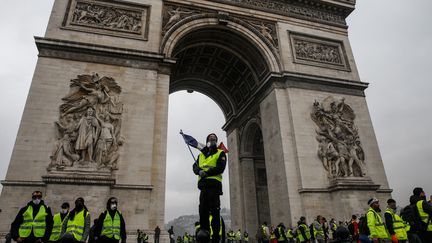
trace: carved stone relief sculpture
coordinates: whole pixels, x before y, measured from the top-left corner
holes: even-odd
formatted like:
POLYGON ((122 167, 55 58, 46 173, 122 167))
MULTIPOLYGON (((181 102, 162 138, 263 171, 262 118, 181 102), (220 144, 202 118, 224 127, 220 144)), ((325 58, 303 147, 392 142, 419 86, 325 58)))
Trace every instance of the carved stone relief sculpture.
POLYGON ((311 117, 318 127, 316 131, 317 135, 316 138, 319 143, 318 152, 318 156, 322 162, 324 167, 328 172, 329 178, 350 177, 363 177, 366 175, 365 162, 365 155, 359 137, 357 128, 354 123, 355 117, 354 112, 350 106, 346 104, 344 98, 337 100, 330 96, 320 103, 315 101, 312 108, 311 117))
POLYGON ((59 120, 55 122, 56 131, 58 136, 52 153, 50 157, 51 162, 47 170, 62 170, 68 167, 78 168, 105 169, 116 170, 119 157, 118 150, 125 140, 120 134, 123 105, 119 98, 121 92, 121 88, 112 77, 104 77, 100 78, 97 73, 92 75, 80 75, 75 79, 71 80, 69 94, 62 98, 63 102, 60 106, 60 115, 59 120))
POLYGON ((113 3, 109 1, 103 1, 71 0, 71 5, 66 17, 64 25, 64 28, 82 31, 89 31, 104 34, 143 39, 147 39, 147 28, 149 7, 144 5, 133 5, 125 3, 113 3))

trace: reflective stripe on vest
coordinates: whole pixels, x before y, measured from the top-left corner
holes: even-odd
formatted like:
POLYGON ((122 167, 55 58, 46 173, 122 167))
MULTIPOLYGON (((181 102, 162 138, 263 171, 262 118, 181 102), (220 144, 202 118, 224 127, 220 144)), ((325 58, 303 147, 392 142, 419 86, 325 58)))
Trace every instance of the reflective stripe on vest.
POLYGON ((423 208, 423 204, 424 200, 421 200, 417 202, 416 205, 418 209, 421 220, 428 225, 427 230, 428 231, 432 231, 432 222, 430 216, 425 212, 424 212, 423 208))
POLYGON ((109 238, 113 238, 117 240, 120 240, 120 224, 121 226, 120 217, 120 212, 116 211, 115 215, 113 220, 111 216, 109 213, 110 212, 105 211, 106 215, 104 220, 103 223, 101 235, 103 235, 109 238))
MULTIPOLYGON (((212 216, 211 214, 209 217, 210 233, 210 239, 212 239, 213 234, 213 230, 211 225, 213 217, 212 216)), ((219 235, 221 238, 222 234, 222 221, 220 218, 220 220, 219 227, 220 225, 219 235)))
POLYGON ((45 233, 46 225, 46 215, 47 215, 45 206, 43 205, 40 206, 39 210, 34 219, 33 218, 33 208, 30 204, 26 210, 23 214, 23 223, 20 225, 19 230, 19 237, 27 237, 31 234, 32 230, 35 237, 43 237, 45 233))
MULTIPOLYGON (((71 233, 77 241, 82 241, 85 239, 82 239, 85 225, 85 221, 84 212, 86 210, 83 210, 75 214, 74 220, 68 219, 66 231, 67 232, 71 233)), ((86 218, 89 214, 87 211, 86 218)))
MULTIPOLYGON (((405 223, 404 222, 399 215, 395 214, 392 209, 387 208, 385 212, 390 214, 392 216, 393 222, 393 229, 396 235, 398 240, 406 240, 408 239, 406 229, 405 223)), ((390 240, 390 236, 389 234, 389 238, 390 240)))
POLYGON ((370 225, 368 224, 373 224, 374 229, 370 229, 371 235, 371 237, 385 239, 389 238, 388 237, 387 231, 382 220, 381 216, 375 212, 376 211, 371 208, 370 207, 367 213, 367 218, 368 226, 370 225), (369 218, 368 216, 370 212, 371 213, 373 214, 373 217, 369 218), (376 235, 372 235, 372 232, 376 233, 376 235))
POLYGON ((304 239, 303 235, 299 229, 298 230, 298 238, 300 242, 303 242, 311 239, 311 236, 309 228, 305 224, 301 224, 297 227, 305 229, 304 230, 304 234, 305 232, 306 239, 304 239))
MULTIPOLYGON (((49 241, 58 241, 60 237, 61 230, 63 222, 61 219, 61 217, 60 213, 58 213, 54 215, 53 220, 53 227, 49 241)), ((66 218, 68 215, 65 216, 65 217, 66 218)))
MULTIPOLYGON (((218 149, 216 153, 212 155, 211 155, 206 158, 203 153, 200 153, 198 162, 200 163, 198 165, 202 170, 207 171, 210 169, 208 168, 212 168, 216 167, 217 161, 222 150, 218 149)), ((221 182, 222 182, 222 174, 217 175, 204 177, 207 179, 215 179, 221 182)), ((200 178, 202 177, 198 176, 198 180, 202 179, 200 178)))

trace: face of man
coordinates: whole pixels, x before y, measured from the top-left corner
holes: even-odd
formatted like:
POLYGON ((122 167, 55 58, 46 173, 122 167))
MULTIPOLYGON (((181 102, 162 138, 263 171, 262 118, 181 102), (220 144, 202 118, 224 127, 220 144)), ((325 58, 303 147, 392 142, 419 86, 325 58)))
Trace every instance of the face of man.
POLYGON ((32 193, 32 202, 36 205, 37 205, 41 202, 42 198, 42 192, 38 191, 36 191, 32 193))
POLYGON ((117 199, 111 199, 109 203, 110 203, 110 209, 112 210, 116 210, 117 209, 117 205, 118 203, 117 199))
POLYGON ((376 210, 376 211, 380 209, 380 207, 379 202, 374 202, 371 206, 372 208, 376 210))
POLYGON ((388 204, 388 207, 394 210, 396 209, 396 202, 392 202, 388 204))
POLYGON ((209 135, 207 145, 208 147, 215 146, 216 146, 217 142, 217 138, 214 134, 210 134, 212 135, 209 135))

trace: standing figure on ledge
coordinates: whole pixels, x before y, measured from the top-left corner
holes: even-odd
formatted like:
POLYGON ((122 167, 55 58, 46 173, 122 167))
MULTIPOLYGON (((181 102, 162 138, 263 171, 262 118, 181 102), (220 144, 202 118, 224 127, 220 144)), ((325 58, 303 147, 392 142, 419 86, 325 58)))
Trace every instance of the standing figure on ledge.
POLYGON ((78 127, 78 135, 75 147, 76 151, 81 151, 81 157, 80 162, 88 161, 90 162, 94 162, 93 157, 93 149, 96 143, 98 134, 99 134, 100 126, 98 121, 94 115, 94 111, 93 108, 89 107, 86 112, 86 116, 83 116, 79 122, 78 127), (86 161, 86 154, 88 159, 86 161))

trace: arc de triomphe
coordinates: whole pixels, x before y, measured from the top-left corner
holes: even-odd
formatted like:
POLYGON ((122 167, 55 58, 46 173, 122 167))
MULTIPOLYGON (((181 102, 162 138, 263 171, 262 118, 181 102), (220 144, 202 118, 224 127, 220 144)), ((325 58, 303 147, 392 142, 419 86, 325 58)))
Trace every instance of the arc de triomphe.
POLYGON ((360 80, 349 41, 345 18, 354 10, 356 0, 168 0, 55 0, 45 37, 35 37, 39 56, 10 163, 0 198, 1 207, 0 232, 6 232, 18 209, 28 201, 31 191, 40 190, 46 194, 45 199, 54 209, 64 201, 72 202, 76 197, 83 196, 94 218, 103 209, 107 198, 114 195, 124 202, 122 209, 131 233, 138 228, 153 229, 164 224, 164 214, 168 95, 179 90, 194 90, 209 96, 222 108, 226 118, 225 130, 228 138, 232 227, 254 232, 260 222, 295 224, 302 214, 311 219, 319 214, 340 219, 348 219, 352 213, 361 213, 369 197, 376 196, 383 201, 391 195, 363 91, 369 86, 360 80))

